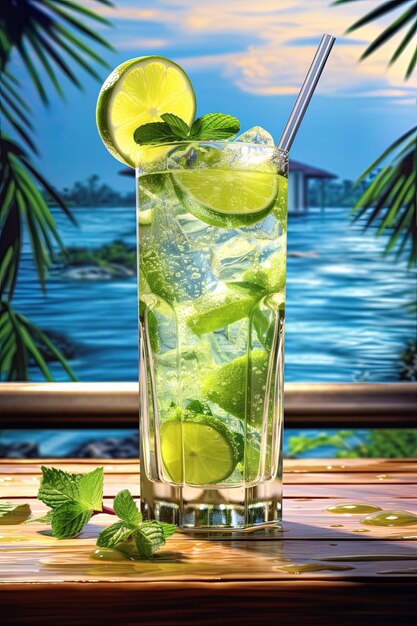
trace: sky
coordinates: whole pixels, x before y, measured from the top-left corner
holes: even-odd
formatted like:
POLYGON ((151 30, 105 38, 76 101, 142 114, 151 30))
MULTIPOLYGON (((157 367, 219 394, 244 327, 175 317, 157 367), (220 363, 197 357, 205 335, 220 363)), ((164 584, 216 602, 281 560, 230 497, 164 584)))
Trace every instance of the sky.
MULTIPOLYGON (((115 52, 99 50, 110 67, 102 73, 103 80, 112 69, 127 59, 147 55, 162 55, 179 63, 191 78, 197 97, 198 115, 218 111, 232 114, 240 119, 242 131, 257 125, 265 127, 278 140, 322 33, 329 32, 338 37, 334 49, 291 151, 292 158, 330 171, 343 178, 354 179, 395 139, 416 123, 416 75, 406 82, 403 78, 409 52, 388 70, 386 65, 398 40, 395 36, 386 48, 359 64, 359 58, 366 46, 393 18, 384 18, 349 35, 344 32, 356 19, 375 7, 376 3, 368 0, 335 6, 324 0, 115 0, 113 9, 89 0, 78 0, 84 7, 93 9, 111 21, 113 27, 95 26, 96 30, 114 46, 115 52)), ((119 191, 128 191, 133 182, 119 175, 121 164, 108 154, 98 135, 95 124, 95 105, 100 85, 81 72, 80 77, 84 87, 82 93, 63 78, 62 82, 66 97, 64 102, 50 89, 50 105, 47 110, 40 102, 17 59, 13 57, 10 68, 25 86, 25 97, 33 107, 36 142, 41 155, 37 162, 44 175, 60 190, 94 173, 119 191)))

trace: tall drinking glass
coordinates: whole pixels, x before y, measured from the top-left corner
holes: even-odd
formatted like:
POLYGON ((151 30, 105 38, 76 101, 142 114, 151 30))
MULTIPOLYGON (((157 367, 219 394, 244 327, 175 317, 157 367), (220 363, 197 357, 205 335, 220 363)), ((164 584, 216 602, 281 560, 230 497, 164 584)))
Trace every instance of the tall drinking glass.
POLYGON ((140 378, 141 502, 144 517, 177 524, 184 532, 228 532, 278 528, 281 518, 282 496, 282 430, 288 154, 269 145, 239 142, 199 142, 143 148, 143 161, 137 171, 137 202, 139 257, 140 378))

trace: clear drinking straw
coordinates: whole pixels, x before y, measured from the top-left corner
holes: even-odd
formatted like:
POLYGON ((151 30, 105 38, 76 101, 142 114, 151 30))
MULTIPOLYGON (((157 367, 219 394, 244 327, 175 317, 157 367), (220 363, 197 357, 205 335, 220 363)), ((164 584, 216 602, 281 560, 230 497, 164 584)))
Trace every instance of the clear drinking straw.
POLYGON ((297 133, 302 120, 321 75, 335 41, 335 37, 328 34, 324 34, 315 55, 304 81, 291 113, 278 144, 278 148, 284 150, 289 151, 297 133))

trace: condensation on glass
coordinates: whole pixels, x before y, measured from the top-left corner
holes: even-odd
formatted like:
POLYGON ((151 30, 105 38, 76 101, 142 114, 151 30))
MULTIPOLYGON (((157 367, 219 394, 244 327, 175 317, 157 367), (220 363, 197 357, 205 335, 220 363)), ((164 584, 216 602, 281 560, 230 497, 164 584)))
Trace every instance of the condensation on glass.
POLYGON ((256 529, 279 530, 282 505, 282 428, 288 161, 287 153, 266 145, 231 142, 200 142, 147 148, 137 176, 139 264, 141 500, 143 516, 177 524, 185 531, 220 533, 256 529))

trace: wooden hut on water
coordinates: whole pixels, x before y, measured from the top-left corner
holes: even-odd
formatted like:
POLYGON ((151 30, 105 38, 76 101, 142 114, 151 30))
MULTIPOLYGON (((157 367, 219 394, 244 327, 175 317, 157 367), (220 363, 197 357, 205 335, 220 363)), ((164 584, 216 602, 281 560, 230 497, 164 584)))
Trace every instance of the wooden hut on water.
POLYGON ((300 162, 296 161, 290 159, 288 194, 288 213, 299 214, 303 213, 309 209, 308 198, 308 187, 309 181, 315 179, 320 181, 320 188, 321 208, 324 209, 325 205, 325 200, 326 184, 328 180, 337 178, 337 176, 325 170, 313 167, 300 162))

